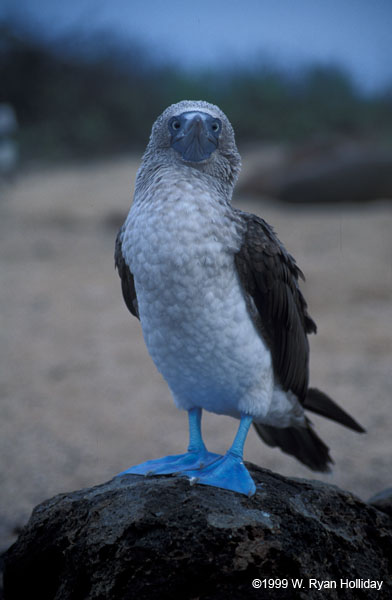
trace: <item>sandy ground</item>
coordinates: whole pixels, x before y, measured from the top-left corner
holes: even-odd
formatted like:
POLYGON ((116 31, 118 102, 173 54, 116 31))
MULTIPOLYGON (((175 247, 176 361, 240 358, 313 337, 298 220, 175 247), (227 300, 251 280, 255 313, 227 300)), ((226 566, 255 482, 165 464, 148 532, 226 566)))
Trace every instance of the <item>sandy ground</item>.
MULTIPOLYGON (((119 160, 23 173, 13 183, 0 188, 1 345, 0 502, 1 549, 8 545, 37 503, 55 494, 103 482, 128 466, 151 458, 184 451, 187 443, 187 415, 175 409, 166 385, 147 354, 138 322, 127 312, 121 296, 119 279, 113 267, 113 248, 117 225, 128 211, 137 162, 134 156, 119 160)), ((311 382, 331 394, 369 430, 361 436, 320 418, 312 418, 320 434, 330 446, 336 462, 333 475, 317 476, 278 450, 266 447, 252 430, 246 445, 246 459, 287 475, 321 479, 353 491, 364 499, 390 485, 391 437, 392 282, 391 241, 392 219, 391 204, 386 201, 359 207, 290 208, 267 199, 235 201, 242 208, 260 214, 273 225, 306 274, 305 294, 320 333, 311 339, 311 382)), ((205 439, 211 451, 224 452, 232 440, 238 423, 230 418, 204 414, 205 439)))

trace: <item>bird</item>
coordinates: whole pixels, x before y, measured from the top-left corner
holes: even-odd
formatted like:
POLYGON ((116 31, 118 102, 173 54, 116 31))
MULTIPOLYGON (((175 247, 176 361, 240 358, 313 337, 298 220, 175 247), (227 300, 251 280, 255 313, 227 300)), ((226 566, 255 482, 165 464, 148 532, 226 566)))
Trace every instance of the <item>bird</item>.
POLYGON ((243 460, 245 439, 252 424, 265 443, 295 457, 313 471, 329 471, 333 462, 327 446, 316 433, 306 411, 314 412, 358 432, 366 431, 324 392, 309 386, 309 351, 308 334, 317 333, 299 284, 304 275, 266 220, 232 206, 232 194, 242 165, 231 123, 220 108, 205 101, 183 100, 168 107, 156 120, 136 178, 134 197, 129 213, 116 238, 115 265, 120 276, 123 298, 130 313, 139 319, 145 342, 151 358, 169 386, 175 405, 188 413, 189 445, 186 453, 150 460, 122 471, 119 475, 176 475, 187 478, 191 483, 231 490, 250 497, 256 492, 256 486, 243 460), (239 419, 238 432, 224 456, 208 451, 201 433, 202 410, 239 419))

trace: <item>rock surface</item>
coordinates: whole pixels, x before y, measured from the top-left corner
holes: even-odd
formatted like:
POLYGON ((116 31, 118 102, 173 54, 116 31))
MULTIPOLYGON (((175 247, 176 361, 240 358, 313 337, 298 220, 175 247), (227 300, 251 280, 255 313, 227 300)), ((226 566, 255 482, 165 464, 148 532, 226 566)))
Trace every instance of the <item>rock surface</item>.
POLYGON ((382 198, 392 198, 392 153, 388 150, 350 142, 351 143, 309 143, 303 147, 297 147, 280 156, 280 161, 266 169, 260 164, 254 164, 252 173, 250 168, 240 184, 241 191, 251 195, 268 195, 286 202, 296 204, 307 204, 353 203, 366 202, 382 198))
POLYGON ((311 598, 384 599, 392 597, 392 523, 389 516, 364 503, 351 494, 320 482, 287 478, 248 464, 257 485, 257 494, 250 498, 228 491, 197 485, 191 487, 186 479, 167 476, 145 478, 127 475, 95 487, 57 496, 36 507, 29 522, 5 556, 4 600, 38 597, 42 600, 108 599, 112 600, 151 599, 211 600, 253 598, 311 598), (311 586, 311 579, 336 583, 337 587, 319 591, 311 586), (380 591, 363 587, 368 580, 384 582, 380 591), (265 578, 274 578, 282 587, 278 590, 262 583, 265 578), (341 580, 356 583, 354 588, 341 587, 341 580), (302 589, 293 588, 293 579, 302 579, 302 589), (261 580, 261 588, 251 587, 254 579, 261 580))
POLYGON ((388 488, 379 492, 373 496, 368 500, 368 504, 372 505, 377 509, 387 514, 392 518, 392 488, 388 488))

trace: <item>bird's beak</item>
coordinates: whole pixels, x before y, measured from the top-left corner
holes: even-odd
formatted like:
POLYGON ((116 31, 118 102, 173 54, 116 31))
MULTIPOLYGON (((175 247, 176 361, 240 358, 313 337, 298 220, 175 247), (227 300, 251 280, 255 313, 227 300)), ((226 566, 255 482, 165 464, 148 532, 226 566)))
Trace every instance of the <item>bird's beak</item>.
POLYGON ((221 123, 219 119, 213 117, 206 113, 193 111, 183 113, 180 115, 172 118, 169 122, 169 129, 171 136, 171 147, 179 153, 186 162, 200 162, 208 159, 218 146, 219 135, 221 130, 221 123))

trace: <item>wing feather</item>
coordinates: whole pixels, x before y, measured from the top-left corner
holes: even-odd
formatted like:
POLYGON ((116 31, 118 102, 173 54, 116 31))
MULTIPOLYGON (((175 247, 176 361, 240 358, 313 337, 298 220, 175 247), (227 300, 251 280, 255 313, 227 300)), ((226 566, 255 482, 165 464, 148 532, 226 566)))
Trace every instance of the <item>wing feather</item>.
POLYGON ((122 242, 124 231, 124 226, 119 231, 116 238, 115 249, 115 267, 117 268, 121 281, 122 292, 125 303, 130 312, 136 317, 139 318, 138 304, 137 299, 133 276, 122 252, 122 242))
POLYGON ((264 220, 254 215, 238 211, 246 225, 243 245, 235 257, 235 262, 241 282, 243 286, 249 309, 257 327, 271 350, 275 375, 284 390, 290 390, 304 403, 308 386, 308 373, 309 349, 307 334, 316 331, 316 325, 307 312, 307 304, 299 288, 298 280, 304 278, 293 257, 288 253, 271 228, 264 220))

